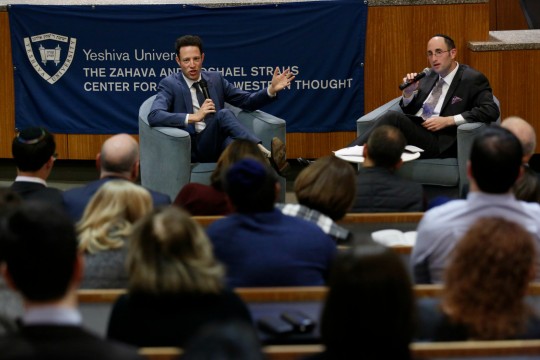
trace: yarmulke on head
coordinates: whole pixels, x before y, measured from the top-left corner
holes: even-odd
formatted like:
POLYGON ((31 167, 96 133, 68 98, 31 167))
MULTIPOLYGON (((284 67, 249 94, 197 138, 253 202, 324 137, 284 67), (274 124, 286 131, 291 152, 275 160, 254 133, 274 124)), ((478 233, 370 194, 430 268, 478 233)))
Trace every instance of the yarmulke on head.
POLYGON ((51 133, 44 128, 40 127, 30 127, 20 131, 13 140, 12 145, 12 154, 18 169, 22 171, 37 171, 48 161, 55 152, 56 148, 54 137, 51 133))
POLYGON ((254 159, 246 158, 235 163, 226 171, 224 184, 226 193, 227 193, 233 205, 238 212, 250 213, 272 211, 276 198, 276 184, 277 180, 273 172, 268 166, 254 159))

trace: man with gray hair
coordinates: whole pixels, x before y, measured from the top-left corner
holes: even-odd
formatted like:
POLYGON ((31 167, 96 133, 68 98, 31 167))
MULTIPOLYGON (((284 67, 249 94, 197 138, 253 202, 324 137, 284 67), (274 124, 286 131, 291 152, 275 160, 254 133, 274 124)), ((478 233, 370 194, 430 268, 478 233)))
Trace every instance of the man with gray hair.
MULTIPOLYGON (((137 141, 127 134, 117 134, 106 140, 102 145, 101 152, 97 154, 96 159, 97 166, 100 170, 100 179, 89 183, 85 186, 68 190, 64 192, 64 205, 67 212, 76 222, 81 218, 85 208, 91 198, 95 193, 105 182, 115 179, 122 179, 133 182, 137 181, 139 174, 139 151, 137 141)), ((152 196, 154 206, 167 205, 171 203, 170 196, 154 191, 148 189, 152 196)))

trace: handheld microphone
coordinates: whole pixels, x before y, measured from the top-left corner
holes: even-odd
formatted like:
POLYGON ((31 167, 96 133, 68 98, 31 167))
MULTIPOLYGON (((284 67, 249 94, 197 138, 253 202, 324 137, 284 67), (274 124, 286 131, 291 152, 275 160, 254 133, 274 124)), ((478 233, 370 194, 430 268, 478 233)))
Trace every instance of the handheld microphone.
POLYGON ((413 79, 402 83, 402 84, 399 85, 399 89, 402 90, 403 90, 412 84, 415 83, 424 77, 430 74, 431 70, 430 68, 425 68, 422 72, 417 74, 413 79))
POLYGON ((201 78, 200 82, 199 80, 199 84, 201 88, 202 93, 205 98, 206 99, 210 99, 210 97, 208 87, 206 80, 205 80, 201 78))

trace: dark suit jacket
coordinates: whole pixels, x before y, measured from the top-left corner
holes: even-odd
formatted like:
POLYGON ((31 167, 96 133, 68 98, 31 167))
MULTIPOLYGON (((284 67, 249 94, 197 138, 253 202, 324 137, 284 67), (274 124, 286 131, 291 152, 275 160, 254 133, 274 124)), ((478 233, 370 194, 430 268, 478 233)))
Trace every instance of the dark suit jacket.
POLYGON ((0 338, 0 360, 68 360, 76 359, 81 360, 142 360, 135 349, 119 343, 105 341, 77 326, 38 325, 40 326, 23 326, 19 332, 0 338))
MULTIPOLYGON (((65 209, 68 214, 74 221, 78 221, 82 217, 85 208, 91 198, 104 183, 111 180, 120 179, 115 177, 108 177, 91 182, 86 185, 85 186, 68 190, 63 193, 63 204, 65 209)), ((172 203, 168 195, 147 189, 151 194, 154 207, 168 205, 172 203)))
MULTIPOLYGON (((451 116, 461 114, 467 122, 481 122, 488 123, 496 121, 500 114, 499 108, 494 101, 491 87, 487 78, 481 73, 466 65, 460 64, 456 74, 449 88, 441 109, 440 116, 451 116)), ((416 114, 422 106, 423 102, 427 99, 439 75, 432 71, 427 77, 421 80, 417 93, 413 100, 405 107, 401 104, 404 113, 411 115, 416 114)), ((450 147, 456 141, 457 127, 454 126, 443 129, 437 132, 439 139, 439 149, 441 153, 450 147)))
POLYGON ((62 192, 58 189, 44 186, 43 184, 31 182, 21 181, 16 181, 11 185, 10 189, 20 195, 23 200, 32 201, 38 201, 47 203, 59 208, 63 208, 63 199, 62 192))
MULTIPOLYGON (((186 114, 194 113, 190 90, 181 73, 175 73, 161 80, 158 87, 158 92, 148 116, 148 121, 151 126, 157 126, 176 127, 184 129, 192 135, 196 132, 193 124, 189 124, 185 127, 185 120, 186 114)), ((230 83, 218 72, 209 72, 203 71, 200 76, 207 81, 210 96, 216 107, 216 112, 224 108, 225 102, 240 108, 253 111, 273 101, 276 97, 269 97, 265 88, 253 93, 239 89, 230 83)))

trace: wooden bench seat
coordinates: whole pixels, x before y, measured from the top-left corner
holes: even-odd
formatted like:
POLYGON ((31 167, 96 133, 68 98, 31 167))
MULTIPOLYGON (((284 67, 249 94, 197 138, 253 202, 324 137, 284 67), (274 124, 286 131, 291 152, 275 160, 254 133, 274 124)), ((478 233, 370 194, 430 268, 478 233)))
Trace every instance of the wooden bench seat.
MULTIPOLYGON (((531 359, 540 357, 540 340, 505 340, 503 341, 476 341, 454 342, 422 343, 411 343, 410 348, 414 359, 458 358, 500 358, 511 357, 514 359, 518 357, 525 359, 529 358, 531 359)), ((269 360, 297 360, 323 351, 323 345, 276 345, 264 347, 263 350, 269 360)), ((180 348, 141 348, 139 353, 150 360, 170 360, 177 359, 182 352, 180 348)))

